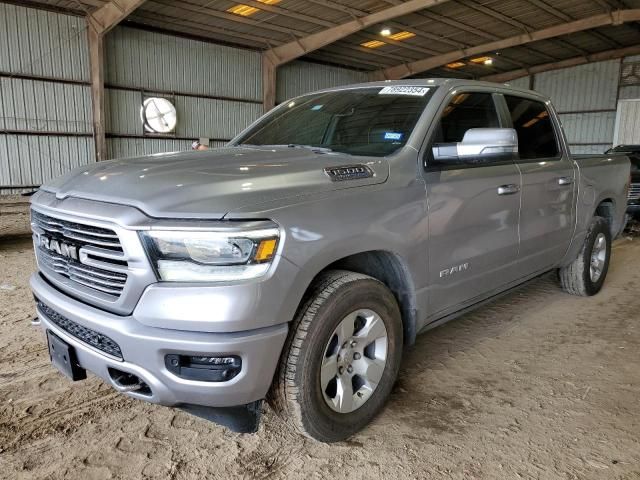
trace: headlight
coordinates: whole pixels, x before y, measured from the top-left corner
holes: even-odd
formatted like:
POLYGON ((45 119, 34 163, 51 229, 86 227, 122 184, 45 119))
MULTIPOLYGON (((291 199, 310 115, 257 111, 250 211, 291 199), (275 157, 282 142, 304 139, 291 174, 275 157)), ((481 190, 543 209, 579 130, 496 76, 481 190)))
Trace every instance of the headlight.
POLYGON ((202 282, 242 280, 259 277, 266 273, 276 253, 279 237, 279 233, 276 228, 237 232, 152 230, 139 233, 162 281, 179 281, 202 282))

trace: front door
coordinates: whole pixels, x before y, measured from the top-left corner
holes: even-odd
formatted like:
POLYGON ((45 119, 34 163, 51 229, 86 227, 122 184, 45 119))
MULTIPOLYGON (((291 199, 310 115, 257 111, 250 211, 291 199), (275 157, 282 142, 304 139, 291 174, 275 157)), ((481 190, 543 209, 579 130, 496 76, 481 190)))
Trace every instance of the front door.
POLYGON ((520 244, 519 263, 523 275, 545 270, 555 265, 562 259, 568 248, 573 234, 575 223, 574 217, 575 173, 572 161, 567 155, 563 155, 558 136, 549 109, 542 101, 521 97, 505 95, 504 98, 511 117, 512 124, 518 135, 519 155, 518 165, 522 175, 522 190, 520 222, 520 244))
POLYGON ((518 230, 520 199, 520 176, 518 168, 511 159, 470 165, 436 166, 432 156, 432 144, 461 142, 466 131, 472 128, 498 128, 503 126, 496 110, 497 96, 488 92, 456 93, 445 106, 427 149, 425 177, 427 191, 429 236, 428 263, 430 284, 428 297, 430 318, 440 317, 453 312, 500 288, 517 278, 516 265, 518 253, 518 230))

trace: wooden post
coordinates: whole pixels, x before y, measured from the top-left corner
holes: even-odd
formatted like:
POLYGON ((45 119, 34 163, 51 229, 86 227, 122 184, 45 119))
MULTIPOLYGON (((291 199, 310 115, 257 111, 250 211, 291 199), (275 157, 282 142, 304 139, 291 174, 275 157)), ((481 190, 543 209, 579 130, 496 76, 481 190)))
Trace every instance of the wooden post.
POLYGON ((90 66, 91 97, 92 107, 92 116, 94 139, 94 148, 96 161, 107 160, 107 151, 105 129, 104 59, 104 37, 102 33, 98 32, 91 21, 88 21, 88 35, 90 66))
POLYGON ((104 60, 104 38, 107 33, 139 6, 146 0, 114 0, 105 4, 86 17, 89 49, 92 111, 92 122, 93 126, 95 155, 96 161, 107 160, 107 152, 105 126, 104 60))
POLYGON ((266 53, 262 53, 262 77, 263 99, 263 108, 265 113, 275 107, 276 95, 276 66, 266 53))

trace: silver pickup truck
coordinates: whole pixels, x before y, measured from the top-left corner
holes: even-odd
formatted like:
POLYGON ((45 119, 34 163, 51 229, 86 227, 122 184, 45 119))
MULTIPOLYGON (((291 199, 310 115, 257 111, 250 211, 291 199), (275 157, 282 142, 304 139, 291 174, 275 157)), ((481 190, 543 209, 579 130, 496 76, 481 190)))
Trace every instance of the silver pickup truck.
POLYGON ((40 325, 46 336, 53 365, 74 380, 85 379, 87 369, 130 397, 185 410, 245 432, 257 429, 263 399, 267 398, 284 421, 305 435, 326 442, 342 440, 361 429, 382 409, 397 375, 403 350, 421 333, 548 271, 557 270, 562 288, 575 295, 594 295, 601 289, 607 273, 612 242, 623 226, 630 169, 625 156, 571 157, 558 117, 548 99, 533 92, 490 83, 437 79, 362 84, 316 92, 283 103, 243 131, 226 148, 107 161, 80 168, 43 186, 32 200, 33 237, 39 271, 30 278, 40 325))

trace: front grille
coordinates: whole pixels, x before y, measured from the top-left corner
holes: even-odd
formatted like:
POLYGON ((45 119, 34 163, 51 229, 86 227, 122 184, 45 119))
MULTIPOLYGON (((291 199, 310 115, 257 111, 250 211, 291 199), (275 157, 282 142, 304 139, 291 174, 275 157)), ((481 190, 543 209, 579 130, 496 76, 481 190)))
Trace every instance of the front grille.
POLYGON ((122 248, 117 235, 113 230, 59 219, 32 210, 32 223, 53 237, 60 237, 68 241, 85 245, 89 245, 122 252, 122 248))
POLYGON ((113 230, 60 219, 32 210, 32 225, 39 237, 44 235, 51 244, 55 240, 58 246, 63 245, 63 248, 45 248, 42 241, 38 242, 36 250, 40 264, 45 274, 52 272, 67 278, 80 285, 103 293, 112 297, 118 298, 124 289, 127 279, 127 264, 119 238, 113 230), (77 254, 82 251, 85 255, 64 255, 64 248, 74 248, 77 254))
POLYGON ((630 186, 628 194, 628 199, 631 200, 636 200, 640 199, 640 183, 632 183, 630 186))
POLYGON ((122 352, 118 344, 110 338, 91 329, 84 327, 61 315, 49 307, 41 301, 36 299, 37 307, 40 312, 50 321, 67 333, 80 341, 97 349, 121 360, 123 360, 122 352))

